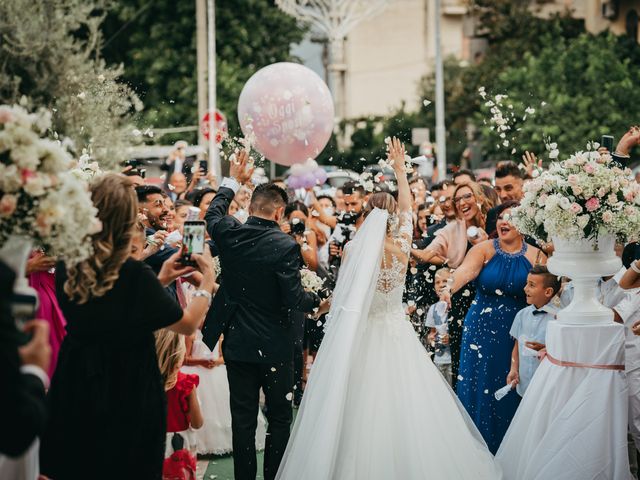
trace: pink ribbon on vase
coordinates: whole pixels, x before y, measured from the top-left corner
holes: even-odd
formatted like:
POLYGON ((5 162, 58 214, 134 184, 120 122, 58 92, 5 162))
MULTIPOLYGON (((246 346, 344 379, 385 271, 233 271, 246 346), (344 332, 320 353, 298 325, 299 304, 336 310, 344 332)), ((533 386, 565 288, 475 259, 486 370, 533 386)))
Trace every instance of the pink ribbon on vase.
POLYGON ((546 349, 541 351, 539 356, 541 361, 546 358, 552 363, 558 366, 568 367, 587 368, 595 369, 608 370, 625 371, 625 365, 615 364, 611 365, 597 364, 591 364, 574 362, 564 361, 556 359, 548 353, 546 349))

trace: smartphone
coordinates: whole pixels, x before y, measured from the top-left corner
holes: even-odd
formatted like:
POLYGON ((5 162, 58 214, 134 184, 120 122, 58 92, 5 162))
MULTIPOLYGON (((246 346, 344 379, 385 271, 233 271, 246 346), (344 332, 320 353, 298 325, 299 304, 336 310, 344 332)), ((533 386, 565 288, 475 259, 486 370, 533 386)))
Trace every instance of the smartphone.
POLYGON ((601 146, 606 148, 610 154, 614 152, 614 147, 613 145, 614 137, 610 135, 602 135, 601 142, 601 146))
POLYGON ((205 246, 205 222, 200 220, 189 220, 184 223, 181 256, 180 264, 195 266, 195 262, 191 260, 191 254, 203 254, 205 246))
POLYGON ((206 160, 203 160, 199 161, 199 169, 202 175, 205 176, 208 174, 208 163, 206 160))

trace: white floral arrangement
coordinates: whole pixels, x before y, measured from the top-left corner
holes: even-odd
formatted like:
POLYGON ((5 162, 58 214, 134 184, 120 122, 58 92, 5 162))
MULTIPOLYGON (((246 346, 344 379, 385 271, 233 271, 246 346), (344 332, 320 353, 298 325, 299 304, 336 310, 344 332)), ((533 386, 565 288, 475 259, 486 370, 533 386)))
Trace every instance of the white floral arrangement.
POLYGON ((51 114, 46 110, 30 113, 20 106, 0 105, 0 248, 13 236, 28 236, 49 255, 65 260, 69 266, 87 258, 92 254, 91 235, 100 231, 101 225, 97 217, 97 211, 92 202, 87 184, 81 181, 71 172, 74 162, 59 142, 44 137, 51 124, 51 114))
POLYGON ((612 235, 621 243, 637 240, 640 230, 640 187, 633 177, 630 168, 622 169, 612 163, 611 155, 597 152, 599 145, 595 142, 587 144, 587 151, 577 152, 564 161, 552 163, 547 171, 535 170, 533 179, 524 186, 524 197, 519 207, 512 209, 512 222, 520 232, 533 237, 542 242, 547 242, 552 236, 568 240, 594 240, 602 236, 612 235))
POLYGON ((320 278, 315 272, 306 268, 300 270, 302 286, 305 291, 318 294, 323 287, 324 279, 320 278))

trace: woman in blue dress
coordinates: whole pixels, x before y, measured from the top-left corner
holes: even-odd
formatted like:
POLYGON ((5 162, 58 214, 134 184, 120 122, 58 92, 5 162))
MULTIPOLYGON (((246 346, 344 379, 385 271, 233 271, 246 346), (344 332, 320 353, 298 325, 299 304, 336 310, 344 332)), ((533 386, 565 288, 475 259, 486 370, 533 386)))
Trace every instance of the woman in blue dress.
POLYGON ((450 289, 443 294, 443 300, 449 301, 450 296, 467 283, 475 279, 477 293, 464 321, 457 395, 484 438, 490 450, 495 454, 517 409, 520 397, 513 391, 499 401, 495 399, 494 392, 505 385, 510 368, 513 343, 509 331, 517 312, 527 306, 524 291, 528 273, 534 264, 546 262, 546 258, 539 249, 527 244, 522 236, 509 222, 511 209, 517 202, 506 202, 498 211, 497 231, 499 237, 474 246, 454 274, 450 289))

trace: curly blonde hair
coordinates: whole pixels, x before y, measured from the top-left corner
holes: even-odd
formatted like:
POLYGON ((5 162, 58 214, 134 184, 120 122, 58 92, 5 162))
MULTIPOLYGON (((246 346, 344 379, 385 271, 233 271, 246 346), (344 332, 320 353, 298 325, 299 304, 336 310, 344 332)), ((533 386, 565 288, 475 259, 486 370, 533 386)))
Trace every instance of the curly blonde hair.
POLYGON ((101 297, 111 290, 119 277, 119 270, 130 255, 131 249, 131 243, 137 218, 137 197, 131 181, 126 177, 116 174, 108 174, 98 178, 90 187, 91 194, 93 203, 98 210, 98 217, 102 224, 102 230, 92 237, 94 255, 87 259, 68 269, 68 277, 64 286, 64 291, 69 298, 79 304, 84 304, 91 298, 101 297))
POLYGON ((185 336, 166 329, 162 329, 155 332, 155 343, 159 369, 163 380, 165 391, 172 389, 176 385, 179 369, 183 364, 186 353, 185 336))

